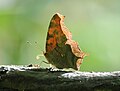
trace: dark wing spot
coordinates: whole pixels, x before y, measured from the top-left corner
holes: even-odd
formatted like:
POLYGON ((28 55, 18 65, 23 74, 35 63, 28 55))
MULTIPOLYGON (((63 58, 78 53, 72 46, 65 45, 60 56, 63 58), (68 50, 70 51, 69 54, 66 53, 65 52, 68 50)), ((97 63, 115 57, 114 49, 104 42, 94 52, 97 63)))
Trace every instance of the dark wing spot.
POLYGON ((56 30, 55 29, 53 33, 57 35, 58 35, 58 31, 56 30))
POLYGON ((49 39, 54 37, 54 34, 48 34, 50 35, 46 38, 49 39))

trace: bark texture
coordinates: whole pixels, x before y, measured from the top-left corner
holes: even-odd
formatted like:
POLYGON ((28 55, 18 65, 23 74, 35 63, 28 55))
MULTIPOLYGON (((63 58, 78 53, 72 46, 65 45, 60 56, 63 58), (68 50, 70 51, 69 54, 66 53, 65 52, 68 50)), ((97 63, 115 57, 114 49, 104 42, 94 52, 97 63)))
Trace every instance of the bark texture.
POLYGON ((72 71, 56 70, 49 68, 30 67, 22 66, 13 66, 1 65, 0 68, 0 91, 19 91, 17 90, 26 91, 119 91, 120 89, 120 71, 108 72, 84 72, 72 71))

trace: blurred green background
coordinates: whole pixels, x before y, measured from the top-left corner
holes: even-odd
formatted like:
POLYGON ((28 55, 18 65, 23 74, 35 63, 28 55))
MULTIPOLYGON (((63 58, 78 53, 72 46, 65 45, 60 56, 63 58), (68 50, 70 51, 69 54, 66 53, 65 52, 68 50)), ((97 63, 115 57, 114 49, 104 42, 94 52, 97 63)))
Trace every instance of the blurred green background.
MULTIPOLYGON (((81 66, 81 71, 115 71, 120 70, 120 44, 119 40, 120 34, 120 0, 0 0, 0 65, 5 64, 19 64, 23 65, 28 64, 40 64, 42 60, 46 60, 44 56, 41 56, 39 60, 36 59, 36 56, 40 54, 44 51, 45 51, 45 46, 47 31, 49 24, 49 22, 53 14, 57 12, 61 13, 61 14, 66 16, 65 20, 65 24, 69 29, 72 33, 73 37, 73 39, 79 43, 79 45, 83 51, 89 54, 89 56, 85 57, 83 64, 81 66)), ((42 67, 50 66, 48 64, 42 63, 42 67)))

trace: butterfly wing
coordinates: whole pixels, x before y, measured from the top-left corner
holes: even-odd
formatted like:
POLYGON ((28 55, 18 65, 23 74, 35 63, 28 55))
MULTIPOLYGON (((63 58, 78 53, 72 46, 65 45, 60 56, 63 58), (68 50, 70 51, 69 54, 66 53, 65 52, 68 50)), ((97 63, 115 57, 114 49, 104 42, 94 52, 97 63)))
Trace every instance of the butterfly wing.
POLYGON ((54 15, 51 20, 50 23, 48 30, 47 38, 46 45, 46 52, 50 52, 51 51, 57 46, 64 46, 66 41, 68 41, 66 40, 72 37, 72 36, 70 32, 68 30, 67 32, 62 30, 68 29, 64 26, 63 19, 64 21, 64 16, 63 16, 58 13, 54 15), (65 35, 66 34, 68 35, 65 35))
POLYGON ((84 53, 79 49, 78 44, 74 41, 72 39, 72 35, 68 30, 66 26, 64 24, 64 16, 63 16, 58 13, 54 15, 51 20, 50 23, 48 30, 46 45, 46 53, 44 54, 47 59, 49 62, 50 63, 58 68, 72 68, 77 70, 79 65, 81 64, 81 60, 78 63, 78 59, 82 59, 83 59, 84 53))

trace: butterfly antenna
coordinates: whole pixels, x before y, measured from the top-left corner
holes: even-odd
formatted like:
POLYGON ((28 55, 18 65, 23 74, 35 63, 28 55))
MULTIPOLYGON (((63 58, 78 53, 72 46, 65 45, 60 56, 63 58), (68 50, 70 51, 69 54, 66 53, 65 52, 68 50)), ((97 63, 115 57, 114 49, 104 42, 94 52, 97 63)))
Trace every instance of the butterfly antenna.
MULTIPOLYGON (((38 50, 40 49, 39 45, 40 46, 37 41, 33 42, 35 43, 35 46, 33 45, 34 44, 29 41, 26 42, 26 43, 31 45, 35 47, 33 48, 36 48, 38 50)), ((43 50, 40 51, 43 52, 43 50)))
POLYGON ((40 55, 39 53, 36 57, 37 60, 41 59, 39 58, 45 56, 43 55, 44 53, 44 51, 40 49, 39 45, 37 41, 34 42, 35 45, 32 45, 34 44, 29 41, 26 42, 26 43, 31 45, 32 46, 37 50, 40 50, 40 55))
POLYGON ((44 51, 42 50, 41 50, 40 46, 37 41, 35 41, 35 45, 38 51, 39 48, 43 55, 44 51))

